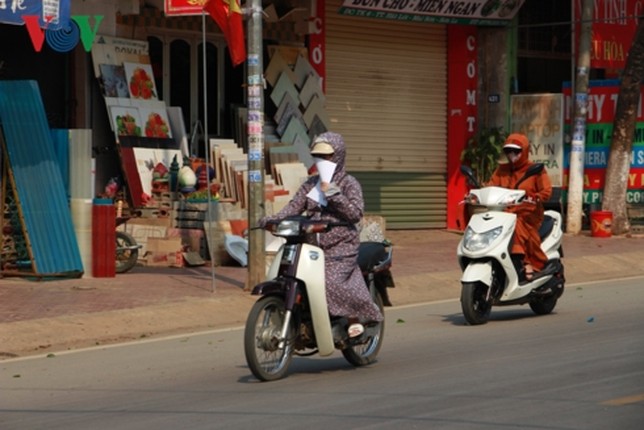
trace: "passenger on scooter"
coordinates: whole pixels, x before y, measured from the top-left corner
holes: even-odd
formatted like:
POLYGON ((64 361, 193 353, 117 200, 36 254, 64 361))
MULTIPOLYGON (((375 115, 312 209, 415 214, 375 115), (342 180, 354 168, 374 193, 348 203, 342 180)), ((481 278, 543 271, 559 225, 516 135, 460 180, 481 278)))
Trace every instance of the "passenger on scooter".
MULTIPOLYGON (((524 266, 524 279, 528 281, 533 280, 534 272, 542 270, 547 261, 547 257, 541 248, 541 240, 538 232, 544 216, 543 202, 550 198, 552 191, 552 185, 545 168, 539 175, 533 176, 520 183, 518 189, 526 190, 526 198, 522 204, 508 209, 509 212, 517 213, 517 221, 511 253, 517 255, 522 259, 524 266)), ((503 146, 503 151, 509 162, 500 165, 495 171, 487 185, 514 189, 529 167, 534 163, 529 160, 529 142, 527 137, 520 133, 513 133, 507 137, 503 146)))
POLYGON ((263 228, 269 221, 278 220, 290 216, 305 214, 311 218, 333 222, 346 222, 347 226, 335 227, 326 233, 316 235, 316 245, 324 250, 325 257, 326 296, 330 315, 334 317, 346 317, 349 325, 348 331, 349 337, 356 337, 364 333, 364 324, 382 321, 384 317, 372 299, 358 264, 357 258, 360 241, 357 225, 363 216, 364 208, 362 189, 358 181, 345 171, 345 160, 346 150, 343 138, 339 133, 325 132, 317 137, 313 143, 311 153, 317 164, 324 159, 336 164, 330 183, 322 182, 319 175, 313 175, 302 184, 288 204, 275 215, 262 218, 258 223, 263 228), (322 197, 315 199, 315 189, 319 182, 322 197))

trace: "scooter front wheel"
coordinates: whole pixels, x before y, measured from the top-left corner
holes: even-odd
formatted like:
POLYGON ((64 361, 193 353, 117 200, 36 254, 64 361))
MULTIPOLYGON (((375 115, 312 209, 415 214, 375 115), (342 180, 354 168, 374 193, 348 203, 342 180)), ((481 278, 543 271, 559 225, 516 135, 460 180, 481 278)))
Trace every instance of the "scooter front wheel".
POLYGON ((292 360, 294 330, 289 330, 289 337, 280 343, 280 335, 286 315, 284 300, 280 297, 274 296, 267 296, 259 299, 250 310, 246 323, 244 337, 245 354, 248 366, 255 377, 262 381, 272 381, 284 377, 292 360))
POLYGON ((487 292, 489 287, 480 282, 474 282, 472 283, 462 282, 461 301, 461 305, 464 316, 467 322, 472 325, 479 325, 487 323, 492 307, 487 298, 487 292))

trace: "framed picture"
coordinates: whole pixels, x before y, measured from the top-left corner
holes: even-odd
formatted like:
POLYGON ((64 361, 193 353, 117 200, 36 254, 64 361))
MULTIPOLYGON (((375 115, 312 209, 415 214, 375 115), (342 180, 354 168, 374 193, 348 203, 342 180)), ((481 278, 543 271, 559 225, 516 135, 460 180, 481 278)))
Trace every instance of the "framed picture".
POLYGON ((142 122, 137 108, 118 106, 111 106, 110 111, 113 123, 113 126, 116 136, 142 136, 142 122))
POLYGON ((149 64, 134 63, 124 62, 124 66, 130 97, 134 99, 153 100, 158 100, 157 90, 151 65, 149 64))
POLYGON ((122 66, 106 64, 100 64, 101 80, 105 97, 130 98, 124 67, 122 66))
POLYGON ((139 113, 142 123, 143 128, 142 131, 144 137, 169 138, 173 138, 167 112, 165 108, 154 109, 152 108, 139 108, 139 113))

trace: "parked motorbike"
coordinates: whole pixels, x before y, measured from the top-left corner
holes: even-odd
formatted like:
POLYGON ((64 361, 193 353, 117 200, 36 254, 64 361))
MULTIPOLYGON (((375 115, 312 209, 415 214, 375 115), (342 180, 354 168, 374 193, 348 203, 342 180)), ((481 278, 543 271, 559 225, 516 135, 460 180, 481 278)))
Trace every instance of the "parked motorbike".
MULTIPOLYGON (((115 233, 116 239, 116 252, 115 273, 124 273, 132 269, 137 264, 138 256, 138 250, 143 246, 136 243, 136 240, 131 235, 124 231, 117 230, 115 233)), ((117 217, 116 222, 116 226, 123 225, 130 217, 117 217)))
MULTIPOLYGON (((328 311, 325 290, 325 254, 319 247, 305 242, 307 235, 326 232, 340 225, 347 225, 310 220, 303 217, 290 217, 267 225, 266 229, 276 236, 284 238, 285 242, 277 253, 267 273, 267 280, 254 287, 252 294, 261 296, 250 310, 245 327, 244 342, 246 360, 254 376, 263 381, 277 380, 285 376, 294 355, 309 356, 317 353, 321 356, 329 356, 337 349, 341 351, 346 360, 354 366, 363 366, 374 362, 381 347, 384 333, 384 321, 366 326, 363 334, 355 338, 349 338, 347 333, 348 323, 346 318, 331 317, 328 311)), ((391 306, 386 289, 394 286, 391 271, 393 246, 387 242, 366 242, 361 245, 359 263, 374 302, 383 311, 383 306, 391 306)))
MULTIPOLYGON (((466 321, 472 325, 483 324, 487 322, 493 306, 522 305, 527 303, 534 312, 541 315, 551 313, 564 290, 565 279, 564 274, 562 242, 562 215, 554 210, 545 210, 544 219, 539 231, 542 249, 548 258, 546 266, 529 281, 522 276, 523 263, 517 256, 513 256, 510 252, 516 224, 516 214, 505 212, 506 207, 525 203, 525 190, 498 187, 480 187, 469 166, 462 166, 461 171, 477 189, 472 189, 464 202, 470 206, 473 212, 457 249, 457 257, 463 273, 461 277, 461 306, 466 321)), ((543 164, 535 164, 529 168, 519 183, 531 176, 538 174, 544 169, 543 164)))

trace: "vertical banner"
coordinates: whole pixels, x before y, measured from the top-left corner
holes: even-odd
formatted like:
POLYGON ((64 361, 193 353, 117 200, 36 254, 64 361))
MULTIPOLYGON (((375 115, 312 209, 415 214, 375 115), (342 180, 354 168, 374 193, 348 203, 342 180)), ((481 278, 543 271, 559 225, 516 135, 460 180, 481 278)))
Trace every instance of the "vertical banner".
POLYGON ((564 114, 563 110, 564 106, 563 94, 532 94, 528 95, 511 95, 511 131, 525 134, 528 138, 530 143, 530 157, 533 162, 543 163, 546 167, 553 186, 560 188, 563 184, 563 166, 564 114))
POLYGON ((321 78, 323 92, 325 92, 326 85, 325 74, 325 0, 312 0, 311 10, 313 15, 310 18, 309 26, 311 26, 310 33, 308 37, 309 45, 309 62, 313 68, 321 78))
POLYGON ((466 146, 468 139, 474 135, 478 127, 478 108, 477 103, 478 73, 477 54, 478 50, 477 39, 477 26, 467 26, 451 25, 447 27, 448 43, 448 107, 447 190, 447 228, 463 230, 465 226, 465 220, 461 203, 467 190, 466 181, 460 173, 461 155, 466 146))

